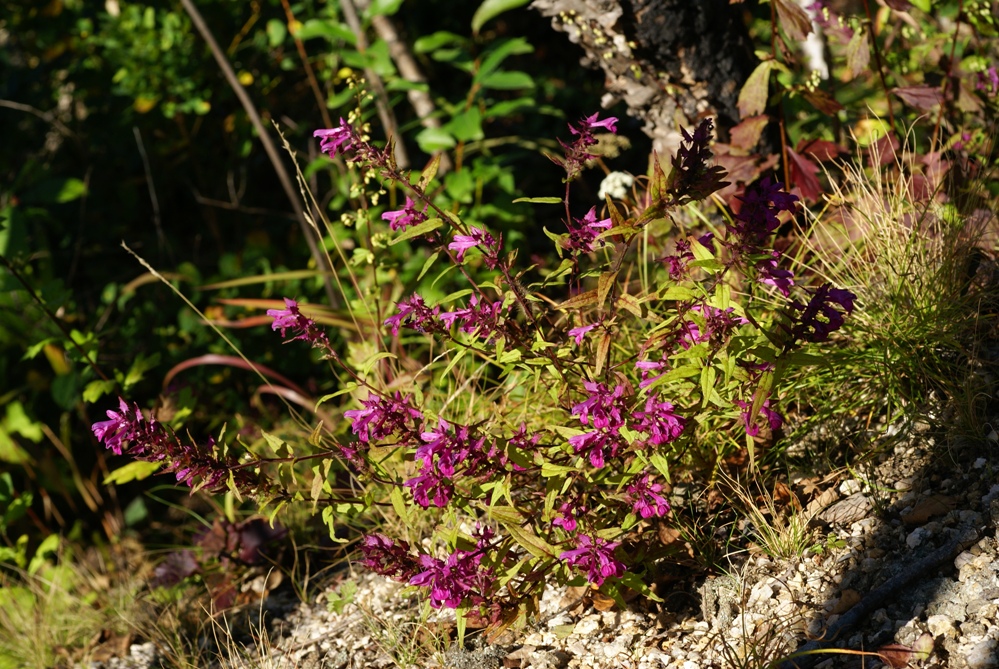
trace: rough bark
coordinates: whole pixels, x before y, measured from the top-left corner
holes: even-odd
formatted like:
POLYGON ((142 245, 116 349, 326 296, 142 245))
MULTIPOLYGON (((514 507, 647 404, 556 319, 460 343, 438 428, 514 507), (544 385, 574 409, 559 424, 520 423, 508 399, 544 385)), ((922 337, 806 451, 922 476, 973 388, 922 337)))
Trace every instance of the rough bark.
POLYGON ((655 149, 662 155, 675 149, 681 138, 679 127, 693 128, 703 117, 712 116, 723 136, 740 120, 736 102, 743 84, 758 63, 742 17, 740 5, 730 5, 729 0, 534 0, 532 6, 551 19, 555 29, 564 32, 585 50, 584 65, 602 68, 606 76, 607 93, 601 103, 607 108, 621 99, 627 104, 630 115, 645 121, 644 131, 653 139, 655 149))

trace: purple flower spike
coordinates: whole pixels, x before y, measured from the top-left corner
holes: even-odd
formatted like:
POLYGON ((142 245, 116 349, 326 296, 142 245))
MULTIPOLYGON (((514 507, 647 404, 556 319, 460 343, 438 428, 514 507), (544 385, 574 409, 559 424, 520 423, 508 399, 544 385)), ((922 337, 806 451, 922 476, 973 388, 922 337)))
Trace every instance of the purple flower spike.
POLYGON ((665 516, 670 510, 670 506, 667 500, 660 494, 664 488, 662 484, 656 483, 650 483, 650 477, 649 473, 644 473, 636 479, 626 488, 626 498, 633 503, 633 512, 645 519, 655 516, 665 516))
POLYGON ((458 262, 463 262, 464 254, 470 249, 482 245, 483 252, 487 259, 487 265, 491 268, 495 267, 498 251, 498 244, 494 237, 486 231, 482 229, 474 227, 469 227, 470 235, 455 235, 454 240, 448 245, 448 249, 454 251, 458 262))
POLYGON ((369 443, 383 439, 393 434, 408 435, 415 435, 416 431, 415 424, 423 420, 423 415, 411 405, 411 396, 404 396, 397 390, 393 397, 389 398, 373 395, 362 401, 363 409, 344 411, 344 417, 351 421, 351 430, 361 442, 369 443))
POLYGON ((626 566, 613 556, 614 549, 618 546, 620 542, 609 542, 599 537, 591 537, 587 535, 579 535, 576 544, 577 548, 560 553, 559 558, 565 561, 571 566, 587 571, 587 579, 596 586, 600 586, 608 577, 619 577, 625 573, 626 566))
POLYGON ((686 425, 686 419, 674 413, 674 406, 668 401, 658 401, 658 396, 653 395, 646 400, 645 411, 639 411, 632 414, 640 420, 633 426, 636 430, 650 434, 648 441, 654 445, 660 445, 672 442, 678 438, 684 430, 686 425))
POLYGON ((416 557, 410 554, 410 548, 408 543, 404 541, 395 542, 383 534, 374 533, 363 537, 361 545, 361 551, 365 558, 360 562, 377 574, 396 578, 396 580, 407 581, 419 570, 416 557))
POLYGON ((386 319, 383 324, 390 325, 393 336, 398 336, 399 328, 404 325, 423 333, 433 332, 440 328, 437 318, 440 312, 439 307, 430 308, 425 303, 422 297, 418 294, 414 293, 409 300, 404 300, 398 303, 399 313, 386 319))
POLYGON ((306 341, 315 346, 329 346, 327 335, 313 320, 305 316, 300 312, 298 304, 295 300, 284 298, 286 309, 268 309, 266 314, 274 318, 272 325, 274 331, 281 330, 281 337, 286 337, 286 331, 291 328, 295 336, 288 341, 301 340, 306 341))
POLYGON ((595 207, 592 207, 582 219, 574 219, 574 224, 568 226, 569 238, 565 245, 570 250, 575 250, 585 253, 591 252, 598 237, 603 231, 612 227, 612 222, 610 218, 598 220, 595 207))
POLYGON ((129 407, 127 403, 123 398, 119 398, 119 412, 111 410, 107 411, 108 420, 94 423, 91 428, 96 438, 117 455, 121 455, 128 442, 134 440, 140 431, 142 415, 137 405, 133 408, 129 407))
POLYGON ((391 230, 396 231, 404 230, 409 227, 419 224, 427 220, 426 205, 422 211, 415 208, 415 202, 407 195, 404 207, 399 210, 384 212, 380 218, 389 222, 389 226, 391 230))
POLYGON ((351 149, 355 141, 353 134, 353 129, 345 121, 341 116, 340 124, 337 128, 329 129, 319 129, 314 132, 314 137, 321 138, 321 152, 328 153, 331 158, 338 153, 342 153, 351 149))
POLYGON ((419 564, 424 570, 409 579, 409 584, 430 588, 430 600, 431 606, 438 609, 442 607, 456 608, 466 599, 475 605, 484 602, 487 595, 493 590, 494 580, 490 570, 481 567, 481 551, 468 552, 459 550, 448 556, 446 562, 425 554, 419 557, 419 564))

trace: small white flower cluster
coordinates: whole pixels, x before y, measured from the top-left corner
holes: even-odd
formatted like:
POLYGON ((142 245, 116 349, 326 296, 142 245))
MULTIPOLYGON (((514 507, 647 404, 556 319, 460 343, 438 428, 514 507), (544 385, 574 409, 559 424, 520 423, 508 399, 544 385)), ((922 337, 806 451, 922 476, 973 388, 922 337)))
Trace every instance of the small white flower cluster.
POLYGON ((634 183, 634 177, 630 174, 623 172, 614 171, 609 173, 602 181, 598 192, 598 196, 602 201, 607 194, 613 199, 623 199, 627 194, 629 189, 634 183))

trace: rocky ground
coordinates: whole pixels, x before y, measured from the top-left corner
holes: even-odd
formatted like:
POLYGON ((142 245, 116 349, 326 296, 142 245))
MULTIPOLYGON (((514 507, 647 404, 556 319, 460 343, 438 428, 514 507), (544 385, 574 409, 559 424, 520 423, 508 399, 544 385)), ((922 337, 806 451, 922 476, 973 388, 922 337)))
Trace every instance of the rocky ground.
MULTIPOLYGON (((464 649, 452 642, 453 620, 429 614, 395 582, 369 573, 350 573, 306 605, 287 594, 271 595, 250 618, 269 620, 243 652, 229 645, 223 665, 338 669, 441 666, 450 669, 574 669, 578 668, 695 669, 703 667, 792 667, 779 661, 809 642, 812 649, 834 635, 833 647, 869 654, 832 653, 827 646, 795 661, 802 667, 938 667, 980 669, 999 666, 999 555, 996 527, 999 516, 999 435, 986 425, 980 438, 939 437, 925 425, 919 425, 884 451, 865 473, 810 483, 805 515, 813 516, 807 550, 794 559, 778 559, 756 550, 733 562, 730 572, 665 593, 663 604, 638 604, 627 611, 604 607, 572 589, 550 589, 543 599, 541 621, 517 634, 508 633, 488 644, 472 633, 464 649), (347 580, 358 586, 351 603, 340 602, 347 580)), ((107 669, 156 667, 156 650, 148 644, 132 646, 132 656, 103 663, 107 669)))

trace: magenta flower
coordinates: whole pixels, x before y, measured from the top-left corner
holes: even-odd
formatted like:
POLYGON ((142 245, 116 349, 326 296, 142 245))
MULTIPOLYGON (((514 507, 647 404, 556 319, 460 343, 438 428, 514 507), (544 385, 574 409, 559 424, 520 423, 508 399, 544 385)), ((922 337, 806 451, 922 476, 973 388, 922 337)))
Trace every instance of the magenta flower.
POLYGON ((682 239, 678 239, 675 244, 675 254, 665 256, 659 260, 666 264, 671 279, 678 281, 686 278, 688 269, 688 263, 696 258, 691 251, 690 242, 682 239))
POLYGON ((635 430, 649 434, 649 442, 654 445, 660 445, 672 442, 678 438, 684 430, 686 425, 686 419, 674 413, 674 407, 670 402, 664 401, 660 402, 657 395, 652 395, 646 399, 645 411, 635 411, 633 416, 639 420, 632 426, 635 430))
POLYGON ((374 533, 364 536, 360 547, 364 557, 360 562, 374 572, 381 575, 395 578, 401 581, 407 581, 414 576, 418 569, 417 558, 411 554, 409 544, 404 541, 397 542, 380 533, 374 533))
POLYGON ((404 434, 415 435, 415 424, 423 420, 423 415, 411 405, 411 396, 404 396, 397 390, 392 398, 388 398, 373 394, 361 402, 364 408, 344 411, 344 417, 351 421, 351 431, 358 437, 359 441, 367 443, 380 440, 393 434, 404 434))
POLYGON ((636 362, 635 367, 641 371, 642 380, 639 385, 639 389, 644 389, 659 379, 668 371, 669 365, 669 353, 663 352, 659 361, 648 360, 644 360, 636 362), (650 376, 653 372, 659 372, 654 376, 650 376))
POLYGON ((771 252, 770 257, 756 263, 757 277, 757 281, 763 284, 775 287, 783 296, 788 297, 790 294, 790 287, 794 285, 793 276, 792 272, 778 268, 778 261, 781 257, 781 254, 775 250, 771 252))
POLYGON ((426 210, 427 206, 421 211, 415 208, 415 202, 407 195, 404 207, 399 210, 384 212, 380 218, 389 222, 389 226, 391 230, 396 231, 404 230, 408 227, 417 225, 427 220, 426 210))
POLYGON ((569 237, 565 244, 565 248, 586 253, 593 251, 595 241, 602 231, 611 228, 612 222, 610 218, 597 220, 596 207, 592 207, 582 219, 573 219, 577 225, 568 225, 569 237))
POLYGON ((609 577, 619 577, 625 573, 626 569, 625 565, 613 556, 613 550, 618 546, 620 542, 609 542, 599 537, 591 537, 587 535, 578 535, 576 544, 577 548, 560 553, 559 558, 574 567, 587 571, 587 579, 598 587, 609 577))
POLYGON ((685 321, 682 327, 683 333, 679 344, 686 349, 697 344, 712 341, 721 341, 725 339, 730 331, 739 325, 749 323, 745 318, 733 318, 734 307, 730 307, 724 310, 711 306, 698 304, 691 307, 690 311, 700 314, 706 321, 705 329, 702 333, 699 325, 693 321, 685 321))
POLYGON ((567 333, 569 337, 574 338, 576 345, 581 345, 584 336, 598 325, 596 322, 592 324, 578 327, 570 329, 567 333))
POLYGON ((286 337, 286 331, 291 328, 295 336, 288 341, 303 340, 315 346, 329 347, 329 343, 326 333, 311 319, 302 314, 296 301, 288 298, 284 298, 286 309, 273 309, 267 310, 266 314, 274 318, 272 325, 274 331, 281 330, 281 337, 286 337))
POLYGON ((611 117, 602 120, 598 120, 598 113, 584 118, 576 125, 569 124, 570 132, 577 137, 570 144, 558 139, 565 153, 565 158, 561 159, 550 156, 552 160, 564 168, 567 174, 565 181, 569 182, 575 179, 581 172, 587 161, 595 157, 586 150, 598 142, 592 131, 598 128, 603 128, 615 134, 617 118, 611 117))
POLYGON ((575 533, 577 526, 577 518, 583 517, 587 512, 586 507, 580 504, 578 500, 569 500, 560 505, 558 511, 559 515, 552 521, 551 525, 562 527, 566 532, 575 533))
POLYGON ((314 137, 322 138, 321 145, 321 152, 328 153, 331 158, 336 154, 348 151, 353 147, 356 140, 353 133, 353 129, 341 117, 339 127, 332 129, 319 129, 314 132, 314 137))
POLYGON ((579 126, 575 127, 570 124, 570 130, 574 135, 578 135, 601 128, 606 130, 612 133, 616 133, 616 124, 619 120, 615 117, 609 117, 602 120, 598 120, 599 112, 594 114, 581 120, 579 126))
POLYGON ((502 310, 502 302, 480 302, 477 296, 473 294, 470 299, 468 307, 452 312, 445 312, 440 314, 439 319, 449 327, 453 327, 456 321, 460 323, 461 330, 469 334, 478 331, 479 335, 489 341, 499 328, 499 321, 502 310))
POLYGON ((96 438, 117 455, 127 454, 137 459, 152 462, 165 462, 162 472, 173 472, 177 481, 196 489, 204 487, 216 492, 227 488, 230 477, 241 491, 249 491, 258 486, 246 469, 235 468, 236 461, 216 455, 214 440, 210 440, 206 448, 179 441, 174 433, 153 418, 145 418, 137 405, 129 406, 123 398, 119 398, 119 411, 107 410, 108 420, 94 423, 91 428, 96 438), (200 483, 195 486, 195 479, 200 479, 200 483))
POLYGON ((994 97, 999 93, 999 72, 994 64, 988 68, 986 72, 982 73, 977 73, 976 90, 981 90, 994 97))
POLYGON ((128 406, 123 398, 119 398, 119 413, 109 409, 106 413, 110 420, 95 422, 91 428, 96 438, 117 455, 121 455, 127 444, 143 432, 142 427, 143 417, 137 404, 134 408, 128 406))
MULTIPOLYGON (((751 403, 737 399, 734 403, 742 409, 741 416, 745 426, 748 435, 755 438, 759 433, 759 426, 756 422, 755 418, 750 418, 751 403)), ((760 408, 759 415, 761 415, 767 420, 772 431, 779 429, 782 425, 784 421, 782 416, 772 409, 769 398, 763 402, 760 408)))
POLYGON ((458 550, 443 561, 424 554, 419 557, 419 564, 424 570, 410 578, 409 584, 430 588, 430 605, 438 609, 442 607, 457 608, 466 598, 473 604, 483 603, 494 586, 494 579, 490 570, 481 567, 481 550, 469 552, 458 550))
POLYGON ((593 427, 602 428, 614 426, 620 427, 623 423, 622 411, 624 407, 622 399, 625 389, 623 385, 618 384, 612 392, 604 384, 590 381, 584 381, 584 388, 591 394, 587 399, 573 406, 571 411, 572 415, 578 415, 584 425, 592 423, 593 427))
POLYGON ((647 472, 638 477, 627 487, 625 497, 633 503, 633 513, 645 519, 655 516, 665 516, 670 510, 670 506, 666 498, 659 494, 663 491, 664 485, 657 483, 650 483, 650 476, 647 472))
POLYGON ((423 333, 432 332, 439 329, 440 325, 435 321, 440 312, 439 307, 428 308, 422 297, 414 292, 409 300, 404 300, 398 303, 399 313, 386 319, 383 323, 391 326, 392 335, 397 337, 400 327, 404 325, 423 333))
POLYGON ((455 251, 457 262, 463 262, 464 255, 469 249, 482 245, 484 254, 487 260, 487 264, 490 268, 494 267, 498 253, 498 243, 488 232, 482 229, 474 227, 469 227, 470 235, 455 235, 454 240, 448 246, 449 250, 455 251))

